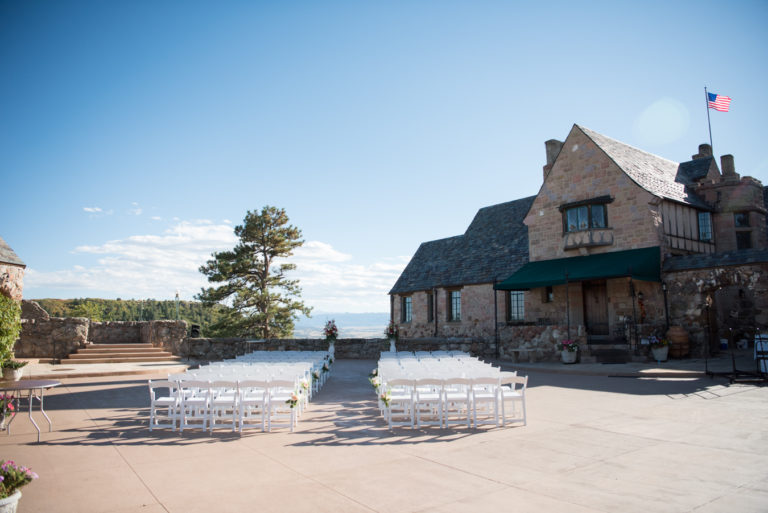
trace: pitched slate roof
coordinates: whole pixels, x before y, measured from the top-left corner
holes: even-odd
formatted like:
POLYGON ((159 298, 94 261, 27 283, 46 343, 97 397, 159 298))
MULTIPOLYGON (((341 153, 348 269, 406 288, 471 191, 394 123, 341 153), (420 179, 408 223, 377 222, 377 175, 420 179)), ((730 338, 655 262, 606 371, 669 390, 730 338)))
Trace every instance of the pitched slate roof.
POLYGON ((662 269, 665 272, 718 267, 733 266, 760 263, 768 263, 768 249, 746 249, 722 253, 685 255, 666 257, 663 262, 662 269))
POLYGON ((697 181, 707 176, 711 165, 714 159, 712 156, 695 159, 687 162, 680 163, 676 179, 679 182, 689 186, 695 186, 697 181))
POLYGON ((635 183, 655 196, 707 209, 711 208, 702 199, 689 190, 686 184, 676 181, 680 164, 649 153, 603 135, 581 126, 575 125, 615 162, 635 183))
POLYGON ((503 279, 528 262, 528 230, 523 221, 536 196, 521 199, 483 208, 479 210, 464 235, 422 243, 389 293, 400 294, 431 289, 435 287, 445 287, 492 282, 496 279, 503 279))
POLYGON ((4 263, 16 265, 26 267, 24 263, 0 236, 0 263, 4 263))

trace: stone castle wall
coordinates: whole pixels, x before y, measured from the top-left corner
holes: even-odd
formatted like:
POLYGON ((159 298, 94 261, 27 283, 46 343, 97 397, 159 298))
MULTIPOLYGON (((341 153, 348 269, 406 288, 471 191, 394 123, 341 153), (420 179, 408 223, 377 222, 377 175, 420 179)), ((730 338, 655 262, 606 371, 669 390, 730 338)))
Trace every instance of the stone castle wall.
POLYGON ((5 263, 0 263, 0 293, 17 301, 22 300, 24 267, 5 263))

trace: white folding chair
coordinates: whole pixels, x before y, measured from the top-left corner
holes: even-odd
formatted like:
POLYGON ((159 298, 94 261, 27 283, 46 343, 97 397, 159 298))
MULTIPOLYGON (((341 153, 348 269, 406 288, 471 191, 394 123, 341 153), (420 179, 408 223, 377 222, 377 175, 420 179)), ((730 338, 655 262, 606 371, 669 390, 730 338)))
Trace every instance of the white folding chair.
POLYGON ((187 428, 200 428, 205 432, 209 416, 208 412, 210 397, 210 382, 205 380, 187 380, 180 383, 181 413, 180 432, 187 428))
POLYGON ((238 417, 239 431, 242 433, 243 426, 252 425, 257 419, 261 427, 262 432, 265 431, 266 410, 268 409, 268 382, 263 380, 244 380, 239 383, 238 417))
POLYGON ((177 383, 167 380, 149 380, 148 384, 150 396, 150 413, 149 430, 152 431, 154 427, 170 427, 175 431, 176 425, 179 421, 179 413, 180 399, 177 383), (167 395, 158 395, 159 391, 164 389, 167 390, 167 395))
POLYGON ((389 394, 389 405, 385 407, 387 411, 387 415, 389 430, 394 426, 407 426, 414 427, 413 394, 413 387, 414 381, 411 379, 392 379, 386 383, 385 388, 389 394), (402 419, 398 421, 397 418, 402 419))
POLYGON ((476 428, 480 424, 492 424, 498 426, 499 422, 498 391, 500 377, 479 377, 472 379, 471 395, 473 423, 476 428), (478 421, 478 413, 482 417, 478 421))
POLYGON ((425 425, 432 425, 443 426, 443 382, 441 379, 427 378, 419 379, 414 381, 413 410, 415 414, 416 425, 418 429, 425 425))
POLYGON ((225 427, 230 427, 234 433, 237 429, 238 407, 237 409, 238 391, 238 383, 235 381, 220 380, 211 382, 210 393, 209 416, 209 429, 211 433, 216 426, 225 427))
POLYGON ((520 422, 527 426, 525 397, 525 393, 527 386, 528 376, 502 376, 499 391, 499 399, 501 407, 501 425, 504 427, 507 421, 511 423, 520 422), (510 406, 509 411, 509 418, 507 411, 507 402, 510 406))
POLYGON ((443 408, 444 422, 446 427, 452 424, 464 424, 469 428, 471 425, 471 397, 470 392, 472 383, 471 379, 455 377, 446 379, 443 386, 444 390, 443 408))
MULTIPOLYGON (((271 432, 273 425, 284 425, 289 427, 292 433, 296 423, 297 409, 300 407, 297 401, 296 407, 292 407, 289 403, 296 391, 296 385, 295 381, 287 380, 271 380, 269 384, 268 395, 269 395, 267 411, 267 430, 271 432)), ((298 401, 302 401, 299 396, 298 401)))

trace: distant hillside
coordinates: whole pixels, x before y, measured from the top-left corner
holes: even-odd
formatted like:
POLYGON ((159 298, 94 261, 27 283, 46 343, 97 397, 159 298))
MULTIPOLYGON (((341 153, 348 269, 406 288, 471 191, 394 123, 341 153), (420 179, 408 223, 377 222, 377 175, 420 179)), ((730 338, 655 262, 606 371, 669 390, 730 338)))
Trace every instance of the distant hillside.
MULTIPOLYGON (((87 317, 94 321, 122 321, 173 320, 177 319, 176 304, 174 300, 159 301, 155 300, 115 300, 96 298, 82 298, 78 299, 33 299, 53 317, 87 317)), ((201 326, 201 335, 206 336, 217 336, 207 328, 225 317, 228 309, 223 306, 205 307, 202 303, 193 301, 179 301, 178 310, 178 319, 201 326)))
MULTIPOLYGON (((176 320, 176 302, 172 300, 161 301, 153 300, 112 300, 96 298, 81 298, 79 299, 33 299, 53 317, 87 317, 96 321, 176 320)), ((389 313, 316 313, 310 318, 302 317, 295 323, 294 338, 323 338, 323 329, 327 320, 334 319, 339 330, 340 338, 383 338, 383 332, 389 320, 389 313)), ((209 327, 224 318, 228 308, 219 305, 209 308, 197 301, 179 301, 179 319, 201 326, 201 336, 229 336, 230 334, 213 332, 209 327)))
POLYGON ((296 322, 294 330, 294 338, 323 338, 323 329, 327 321, 333 319, 338 327, 340 338, 383 338, 385 328, 389 321, 389 313, 313 313, 312 318, 302 318, 296 322))

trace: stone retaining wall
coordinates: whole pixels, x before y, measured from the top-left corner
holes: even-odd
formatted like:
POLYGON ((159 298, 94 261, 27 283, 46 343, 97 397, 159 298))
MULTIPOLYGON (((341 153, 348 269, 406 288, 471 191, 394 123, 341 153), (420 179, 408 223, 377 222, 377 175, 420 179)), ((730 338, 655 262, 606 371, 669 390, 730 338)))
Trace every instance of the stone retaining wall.
POLYGON ((113 321, 109 322, 91 322, 88 335, 88 341, 95 344, 117 344, 138 343, 142 343, 142 326, 152 321, 143 322, 141 321, 113 321))
POLYGON ((728 339, 733 343, 740 339, 753 340, 755 330, 759 329, 764 332, 768 329, 768 264, 757 264, 718 268, 694 269, 667 273, 665 278, 669 293, 669 310, 670 324, 683 326, 689 334, 691 347, 690 357, 703 357, 709 344, 712 349, 717 352, 720 338, 728 339), (708 309, 706 301, 708 296, 712 298, 712 307, 708 309))
POLYGON ((50 318, 46 320, 36 319, 22 319, 22 332, 14 347, 15 356, 23 358, 64 358, 78 349, 86 346, 89 328, 89 320, 85 318, 50 318))
POLYGON ((51 318, 37 303, 24 300, 22 304, 22 332, 14 347, 15 356, 22 358, 65 358, 70 354, 90 343, 104 344, 117 343, 148 343, 179 355, 187 333, 187 325, 185 321, 162 321, 90 322, 88 318, 51 318))
MULTIPOLYGON (((217 361, 231 358, 253 351, 320 351, 327 350, 328 344, 324 339, 274 339, 251 341, 241 338, 190 338, 184 340, 175 354, 190 359, 204 361, 217 361)), ((558 343, 566 338, 567 331, 565 326, 520 326, 518 327, 505 327, 507 338, 500 343, 499 356, 503 359, 526 361, 556 361, 559 357, 558 343)), ((493 341, 482 338, 425 338, 400 339, 395 346, 398 351, 462 351, 487 360, 496 358, 496 348, 493 341)), ((377 360, 381 352, 389 350, 389 340, 382 339, 338 339, 335 344, 335 357, 343 359, 366 359, 377 360)), ((576 335, 577 328, 572 328, 572 339, 585 342, 576 335)))

